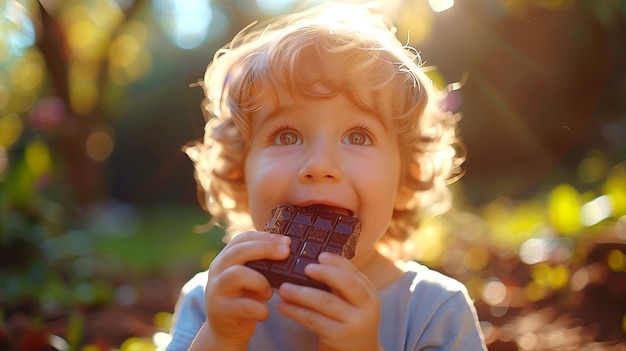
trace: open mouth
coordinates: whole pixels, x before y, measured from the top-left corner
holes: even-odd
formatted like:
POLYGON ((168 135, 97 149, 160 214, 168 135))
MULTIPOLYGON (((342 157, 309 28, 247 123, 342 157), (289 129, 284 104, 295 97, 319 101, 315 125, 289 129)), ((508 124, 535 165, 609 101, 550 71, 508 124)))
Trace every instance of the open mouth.
POLYGON ((351 210, 343 208, 333 206, 324 204, 314 204, 309 206, 318 210, 341 214, 347 216, 352 216, 355 214, 351 210))

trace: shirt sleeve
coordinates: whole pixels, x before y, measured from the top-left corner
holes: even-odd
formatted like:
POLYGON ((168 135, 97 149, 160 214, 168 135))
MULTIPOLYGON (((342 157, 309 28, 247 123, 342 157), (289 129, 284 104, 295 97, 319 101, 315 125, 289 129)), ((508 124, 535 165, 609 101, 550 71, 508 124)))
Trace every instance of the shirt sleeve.
POLYGON ((200 328, 206 319, 206 312, 204 298, 207 279, 207 272, 201 272, 185 284, 182 289, 175 308, 170 334, 172 338, 165 351, 184 351, 188 349, 200 328))
MULTIPOLYGON (((427 267, 414 263, 410 268, 416 273, 408 288, 402 294, 406 296, 401 299, 406 307, 406 322, 400 324, 406 332, 407 342, 399 348, 408 351, 487 351, 474 303, 470 296, 466 287, 459 281, 427 267)), ((402 316, 404 312, 400 311, 397 315, 402 316)))

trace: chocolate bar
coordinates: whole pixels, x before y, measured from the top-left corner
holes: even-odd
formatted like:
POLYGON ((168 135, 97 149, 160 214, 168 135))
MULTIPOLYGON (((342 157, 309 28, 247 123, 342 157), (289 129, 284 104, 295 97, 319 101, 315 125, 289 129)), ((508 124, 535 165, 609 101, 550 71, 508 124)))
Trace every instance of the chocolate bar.
POLYGON ((265 231, 286 235, 291 238, 290 255, 286 260, 278 261, 265 259, 248 262, 246 265, 264 274, 272 286, 276 288, 283 282, 289 282, 301 285, 313 287, 329 291, 329 287, 324 284, 308 278, 304 273, 304 268, 311 263, 317 263, 319 254, 323 252, 329 252, 341 255, 349 259, 354 257, 361 227, 361 223, 359 219, 332 207, 321 205, 315 205, 304 207, 282 204, 273 208, 271 220, 267 223, 265 231))

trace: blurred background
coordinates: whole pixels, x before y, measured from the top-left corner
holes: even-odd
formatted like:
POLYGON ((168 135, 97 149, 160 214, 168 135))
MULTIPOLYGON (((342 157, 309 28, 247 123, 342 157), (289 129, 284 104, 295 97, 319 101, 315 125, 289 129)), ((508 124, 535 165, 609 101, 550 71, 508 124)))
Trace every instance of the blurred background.
MULTIPOLYGON (((222 245, 220 230, 205 226, 209 219, 197 202, 191 163, 180 150, 186 142, 202 137, 201 88, 194 87, 215 52, 248 23, 295 11, 301 0, 0 0, 0 350, 161 350, 168 342, 167 331, 180 287, 196 272, 205 269, 222 245)), ((434 85, 451 90, 447 107, 462 114, 460 133, 469 151, 464 178, 452 186, 457 200, 453 212, 428 220, 412 236, 417 248, 416 259, 463 281, 474 298, 490 350, 626 350, 626 0, 380 0, 380 6, 396 23, 401 40, 419 49, 434 85)))

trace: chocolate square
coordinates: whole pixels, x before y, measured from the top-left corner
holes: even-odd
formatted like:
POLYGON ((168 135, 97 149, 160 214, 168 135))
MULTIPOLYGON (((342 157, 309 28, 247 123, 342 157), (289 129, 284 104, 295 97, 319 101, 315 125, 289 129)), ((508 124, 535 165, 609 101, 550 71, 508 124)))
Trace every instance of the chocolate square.
POLYGON ((278 288, 282 282, 289 282, 306 286, 314 287, 329 291, 329 287, 324 284, 308 278, 304 273, 304 268, 311 263, 318 263, 317 258, 321 252, 329 252, 341 255, 349 259, 354 257, 361 226, 360 220, 343 212, 328 206, 318 205, 304 207, 282 204, 275 207, 272 211, 272 216, 265 229, 269 232, 291 236, 290 255, 286 260, 276 261, 266 259, 248 262, 246 265, 264 274, 274 288, 278 288))

